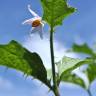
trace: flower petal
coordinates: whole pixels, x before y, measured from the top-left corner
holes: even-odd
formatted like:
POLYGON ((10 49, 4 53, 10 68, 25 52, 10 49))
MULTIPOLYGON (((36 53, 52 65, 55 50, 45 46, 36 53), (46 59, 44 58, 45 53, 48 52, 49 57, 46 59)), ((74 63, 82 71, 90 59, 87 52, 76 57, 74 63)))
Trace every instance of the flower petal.
POLYGON ((40 21, 41 19, 41 17, 33 17, 33 18, 25 20, 22 24, 32 24, 32 22, 39 19, 40 21))
POLYGON ((43 39, 43 28, 42 23, 39 27, 38 25, 38 31, 39 29, 38 34, 39 34, 41 39, 43 39))
POLYGON ((39 34, 41 39, 43 39, 43 27, 44 26, 40 25, 37 27, 32 27, 31 32, 31 34, 36 33, 38 33, 39 34))
POLYGON ((44 27, 44 23, 42 21, 41 23, 42 27, 44 27))
POLYGON ((35 18, 33 18, 25 20, 22 24, 32 24, 32 23, 34 19, 35 18))
POLYGON ((36 33, 38 31, 37 27, 32 27, 31 30, 31 34, 34 33, 36 33))
POLYGON ((28 9, 31 14, 35 17, 41 17, 32 10, 31 9, 30 7, 32 6, 28 5, 28 9))

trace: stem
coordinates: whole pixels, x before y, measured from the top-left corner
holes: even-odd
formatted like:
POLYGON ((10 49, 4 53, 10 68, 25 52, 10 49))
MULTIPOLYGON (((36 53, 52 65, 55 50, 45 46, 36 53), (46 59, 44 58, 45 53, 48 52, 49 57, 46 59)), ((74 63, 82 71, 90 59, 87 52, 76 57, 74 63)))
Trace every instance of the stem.
POLYGON ((60 96, 59 93, 57 83, 55 71, 55 67, 54 58, 54 54, 53 41, 53 33, 54 29, 53 31, 53 26, 51 26, 50 35, 50 47, 51 59, 52 69, 53 81, 53 89, 55 96, 60 96))
POLYGON ((90 96, 92 96, 90 89, 87 90, 87 91, 89 95, 90 96))
POLYGON ((53 31, 54 23, 54 0, 52 0, 52 6, 51 4, 52 8, 51 12, 52 10, 51 19, 51 24, 50 37, 50 48, 51 60, 52 70, 53 80, 53 84, 52 88, 53 86, 53 91, 55 95, 56 96, 60 96, 59 93, 57 83, 56 76, 55 71, 56 73, 55 68, 54 58, 54 54, 53 41, 53 37, 54 29, 53 31))

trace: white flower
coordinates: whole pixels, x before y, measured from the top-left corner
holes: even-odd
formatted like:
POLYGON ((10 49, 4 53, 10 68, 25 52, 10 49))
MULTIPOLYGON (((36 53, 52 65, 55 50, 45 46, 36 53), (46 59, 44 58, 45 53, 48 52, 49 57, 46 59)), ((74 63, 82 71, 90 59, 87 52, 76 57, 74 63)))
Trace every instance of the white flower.
POLYGON ((22 24, 30 24, 32 26, 31 31, 31 33, 36 33, 37 32, 40 36, 41 39, 43 39, 43 29, 45 21, 43 21, 41 17, 32 10, 31 11, 30 5, 28 5, 28 9, 29 11, 34 17, 30 19, 24 21, 22 24))

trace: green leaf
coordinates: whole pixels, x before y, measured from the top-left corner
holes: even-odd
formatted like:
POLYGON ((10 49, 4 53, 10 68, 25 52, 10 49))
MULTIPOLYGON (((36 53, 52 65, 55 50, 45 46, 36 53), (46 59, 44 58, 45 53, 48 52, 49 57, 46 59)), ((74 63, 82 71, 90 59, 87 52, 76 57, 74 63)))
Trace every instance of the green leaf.
POLYGON ((87 54, 93 56, 94 54, 94 53, 91 48, 88 48, 90 47, 86 44, 80 45, 74 44, 72 47, 72 51, 75 52, 87 54))
POLYGON ((39 80, 47 85, 48 85, 47 77, 47 73, 42 61, 40 57, 37 53, 32 53, 27 50, 20 45, 20 44, 15 41, 11 41, 9 44, 5 45, 0 45, 0 65, 10 67, 8 68, 12 68, 20 71, 24 73, 25 74, 32 76, 35 78, 39 79, 39 80))
POLYGON ((68 72, 73 72, 71 71, 78 67, 84 64, 89 64, 93 62, 93 60, 89 58, 82 60, 74 58, 72 58, 64 56, 62 60, 57 63, 58 72, 59 76, 59 81, 58 82, 62 81, 63 76, 64 78, 64 74, 66 74, 68 72))
POLYGON ((62 75, 61 80, 62 81, 71 83, 79 85, 84 88, 86 88, 86 86, 84 82, 81 78, 76 75, 71 73, 72 72, 66 72, 65 74, 65 71, 62 75))
POLYGON ((47 72, 47 79, 50 80, 52 79, 52 69, 48 69, 47 72))
POLYGON ((96 79, 96 63, 91 63, 88 67, 86 71, 85 69, 85 72, 88 77, 90 84, 96 79))
POLYGON ((68 70, 73 70, 73 69, 78 67, 84 64, 88 63, 88 64, 93 61, 91 59, 87 59, 83 60, 76 58, 72 58, 64 56, 62 60, 57 63, 57 64, 59 75, 62 75, 62 73, 68 70))
POLYGON ((72 48, 73 51, 75 52, 87 54, 91 56, 90 58, 93 59, 93 62, 89 62, 91 63, 89 64, 87 70, 84 71, 88 77, 90 83, 94 80, 96 79, 96 55, 94 51, 86 44, 80 45, 74 44, 72 48))
POLYGON ((84 64, 89 64, 93 62, 93 59, 89 58, 83 60, 76 58, 72 58, 64 56, 61 61, 60 60, 57 64, 56 62, 57 65, 59 77, 58 81, 58 85, 59 85, 61 81, 68 82, 80 85, 81 87, 86 88, 85 82, 82 80, 83 79, 74 74, 72 74, 72 71, 78 67, 79 67, 84 64))
POLYGON ((43 8, 44 11, 43 18, 49 25, 54 27, 58 25, 61 25, 64 18, 65 20, 65 16, 66 17, 74 12, 75 12, 75 8, 71 7, 68 5, 66 0, 41 0, 41 1, 43 8))

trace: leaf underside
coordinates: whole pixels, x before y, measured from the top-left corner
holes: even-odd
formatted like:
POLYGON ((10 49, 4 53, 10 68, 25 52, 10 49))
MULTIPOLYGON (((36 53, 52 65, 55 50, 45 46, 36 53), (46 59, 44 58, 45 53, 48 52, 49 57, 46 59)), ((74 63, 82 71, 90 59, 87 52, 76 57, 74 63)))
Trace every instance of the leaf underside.
POLYGON ((81 85, 83 87, 85 87, 83 80, 77 76, 73 74, 71 74, 72 71, 78 67, 82 66, 80 65, 89 64, 93 62, 93 60, 91 59, 86 59, 82 60, 77 58, 72 58, 64 56, 62 59, 63 60, 60 60, 57 64, 56 62, 57 65, 59 77, 59 82, 58 80, 59 84, 61 80, 62 81, 69 82, 81 85))
POLYGON ((84 88, 86 88, 86 86, 84 82, 81 78, 76 75, 71 73, 72 72, 65 72, 67 73, 63 73, 61 79, 61 81, 67 82, 79 85, 84 88))

